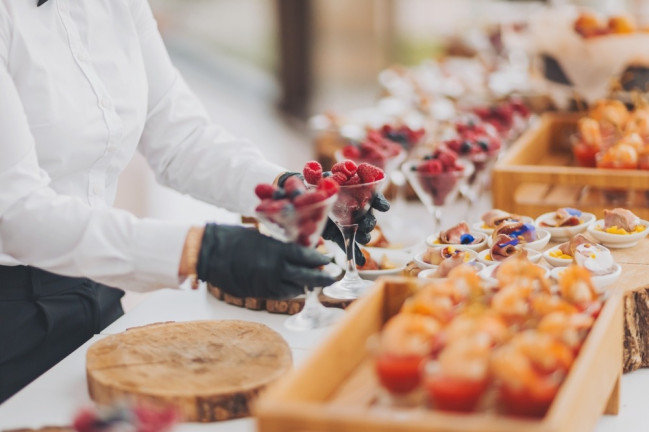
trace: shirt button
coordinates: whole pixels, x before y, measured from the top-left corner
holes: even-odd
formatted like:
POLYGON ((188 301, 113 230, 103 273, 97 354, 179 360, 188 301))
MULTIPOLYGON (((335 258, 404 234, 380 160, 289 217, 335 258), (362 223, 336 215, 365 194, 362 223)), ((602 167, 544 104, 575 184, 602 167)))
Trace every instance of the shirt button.
POLYGON ((103 98, 102 100, 101 98, 100 104, 103 108, 107 109, 111 108, 112 105, 109 99, 105 98, 103 98))

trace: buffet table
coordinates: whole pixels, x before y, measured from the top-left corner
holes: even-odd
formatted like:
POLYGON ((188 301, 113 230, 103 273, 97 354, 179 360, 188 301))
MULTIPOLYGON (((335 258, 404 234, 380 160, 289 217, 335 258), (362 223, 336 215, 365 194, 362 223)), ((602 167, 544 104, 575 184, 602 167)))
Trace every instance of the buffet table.
MULTIPOLYGON (((251 311, 226 304, 215 299, 202 288, 196 291, 162 290, 153 294, 146 300, 85 344, 13 397, 0 406, 0 430, 25 427, 36 427, 67 424, 78 409, 91 403, 86 388, 85 365, 85 353, 91 344, 107 335, 122 332, 128 328, 163 321, 182 321, 206 319, 239 319, 253 321, 265 324, 277 331, 286 339, 293 353, 295 366, 299 366, 309 354, 329 333, 328 329, 299 333, 285 330, 282 323, 286 319, 286 315, 273 315, 266 312, 251 311)), ((644 369, 622 376, 621 410, 619 416, 602 416, 595 431, 629 431, 644 430, 646 425, 646 390, 649 386, 649 371, 644 369)), ((251 432, 255 430, 254 419, 240 419, 218 423, 182 423, 174 429, 179 432, 204 431, 251 432)))

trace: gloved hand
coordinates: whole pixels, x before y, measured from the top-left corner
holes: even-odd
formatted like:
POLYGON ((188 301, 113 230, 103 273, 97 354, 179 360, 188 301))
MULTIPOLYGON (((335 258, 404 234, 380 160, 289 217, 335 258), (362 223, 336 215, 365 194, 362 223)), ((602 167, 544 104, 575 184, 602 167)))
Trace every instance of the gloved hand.
POLYGON ((213 224, 207 224, 203 237, 197 265, 197 275, 199 279, 211 283, 230 295, 237 297, 285 298, 292 297, 303 293, 304 287, 327 286, 333 283, 334 279, 316 268, 328 263, 330 259, 315 251, 293 243, 284 243, 262 234, 251 228, 213 224))
MULTIPOLYGON (((371 240, 370 233, 376 225, 376 220, 372 210, 375 209, 384 213, 390 209, 390 205, 382 193, 377 193, 372 203, 370 211, 362 218, 358 222, 358 229, 356 235, 354 247, 355 260, 358 265, 365 265, 365 259, 357 243, 366 244, 371 240)), ((328 219, 327 223, 322 235, 324 239, 333 241, 345 252, 344 239, 340 230, 332 220, 328 219)), ((278 179, 278 186, 282 187, 287 178, 295 175, 304 180, 303 174, 296 172, 285 172, 278 179)))
MULTIPOLYGON (((366 244, 371 240, 370 234, 376 225, 376 219, 373 214, 373 210, 384 212, 390 209, 390 205, 382 193, 378 193, 372 202, 370 211, 358 221, 358 229, 355 237, 356 241, 354 245, 354 251, 356 263, 361 266, 365 264, 365 258, 361 252, 357 243, 366 244)), ((321 237, 325 239, 333 241, 344 251, 345 250, 344 239, 340 230, 330 218, 321 237)))

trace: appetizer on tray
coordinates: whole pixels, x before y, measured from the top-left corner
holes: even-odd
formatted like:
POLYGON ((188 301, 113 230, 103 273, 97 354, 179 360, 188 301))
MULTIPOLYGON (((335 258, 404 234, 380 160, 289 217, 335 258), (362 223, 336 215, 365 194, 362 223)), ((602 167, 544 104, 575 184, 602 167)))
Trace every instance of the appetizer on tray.
POLYGON ((503 262, 494 276, 494 285, 486 285, 468 265, 462 265, 452 270, 447 279, 431 282, 421 288, 403 304, 399 313, 387 321, 379 335, 375 339, 375 372, 384 391, 389 395, 388 404, 426 407, 433 410, 460 412, 496 412, 500 414, 530 417, 543 417, 559 390, 604 302, 592 285, 589 272, 578 266, 569 267, 555 286, 543 269, 520 256, 503 262))
POLYGON ((537 229, 533 224, 529 223, 511 221, 502 223, 493 231, 489 240, 489 244, 493 245, 497 239, 504 235, 510 238, 511 245, 522 244, 524 247, 540 251, 546 246, 550 239, 551 235, 547 230, 541 229, 537 229))
MULTIPOLYGON (((614 283, 619 277, 621 273, 621 266, 615 262, 610 252, 606 247, 588 242, 583 242, 572 247, 573 261, 577 266, 582 267, 590 273, 593 286, 601 293, 607 287, 614 283)), ((556 279, 560 278, 562 273, 567 270, 563 267, 558 267, 551 271, 551 276, 556 279)))
POLYGON ((452 227, 446 230, 440 231, 439 233, 429 236, 426 240, 427 245, 433 247, 441 245, 451 245, 471 249, 475 251, 483 249, 487 244, 486 235, 475 231, 471 231, 467 223, 463 221, 452 227))
POLYGON ((622 248, 633 247, 649 233, 648 227, 649 223, 641 219, 630 211, 622 208, 616 208, 612 210, 604 210, 604 218, 596 221, 588 227, 588 232, 598 241, 605 246, 612 248, 622 248))
POLYGON ((549 232, 551 236, 552 240, 559 241, 568 239, 576 234, 586 231, 589 225, 596 219, 594 214, 585 212, 573 208, 566 207, 557 209, 555 212, 544 213, 535 220, 537 226, 549 232))
MULTIPOLYGON (((378 248, 360 248, 366 260, 363 266, 358 265, 357 267, 359 274, 363 279, 374 280, 380 276, 395 275, 401 274, 412 257, 404 251, 378 248)), ((340 255, 337 257, 340 264, 344 264, 345 258, 340 255)))
POLYGON ((493 240, 490 248, 486 250, 482 251, 478 254, 478 261, 486 265, 494 265, 516 255, 525 255, 531 261, 535 263, 540 261, 541 255, 539 251, 525 247, 525 243, 520 243, 518 239, 512 239, 509 235, 501 234, 493 240))
POLYGON ((481 222, 477 222, 473 224, 473 228, 478 231, 483 232, 490 235, 498 227, 502 224, 508 222, 514 222, 533 223, 533 218, 526 216, 522 216, 510 213, 500 209, 492 209, 485 213, 481 217, 481 222))
POLYGON ((425 269, 435 268, 446 260, 457 256, 461 256, 461 262, 468 262, 477 258, 477 254, 474 250, 453 246, 439 246, 437 247, 429 247, 424 251, 418 254, 414 258, 415 262, 419 265, 420 268, 425 269))

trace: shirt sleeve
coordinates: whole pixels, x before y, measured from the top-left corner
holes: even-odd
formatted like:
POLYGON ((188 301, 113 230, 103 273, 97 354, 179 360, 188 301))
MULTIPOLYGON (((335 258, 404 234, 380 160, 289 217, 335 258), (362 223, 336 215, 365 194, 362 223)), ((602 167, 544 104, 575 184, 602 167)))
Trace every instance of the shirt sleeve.
MULTIPOLYGON (((190 226, 136 218, 128 212, 107 208, 92 208, 77 198, 57 194, 49 185, 50 180, 46 173, 39 167, 34 143, 20 99, 3 58, 0 54, 0 93, 2 100, 0 107, 0 197, 0 253, 8 255, 22 263, 67 276, 87 277, 104 284, 132 290, 144 291, 157 288, 178 286, 178 268, 186 234, 190 226)), ((0 52, 3 44, 0 32, 0 52)))
POLYGON ((238 213, 251 214, 258 201, 254 194, 254 187, 260 183, 271 183, 284 169, 267 161, 256 147, 247 140, 236 138, 209 119, 203 106, 184 81, 170 60, 150 8, 146 0, 131 0, 131 10, 139 36, 149 85, 147 121, 138 148, 148 161, 154 171, 159 182, 196 198, 238 213))

